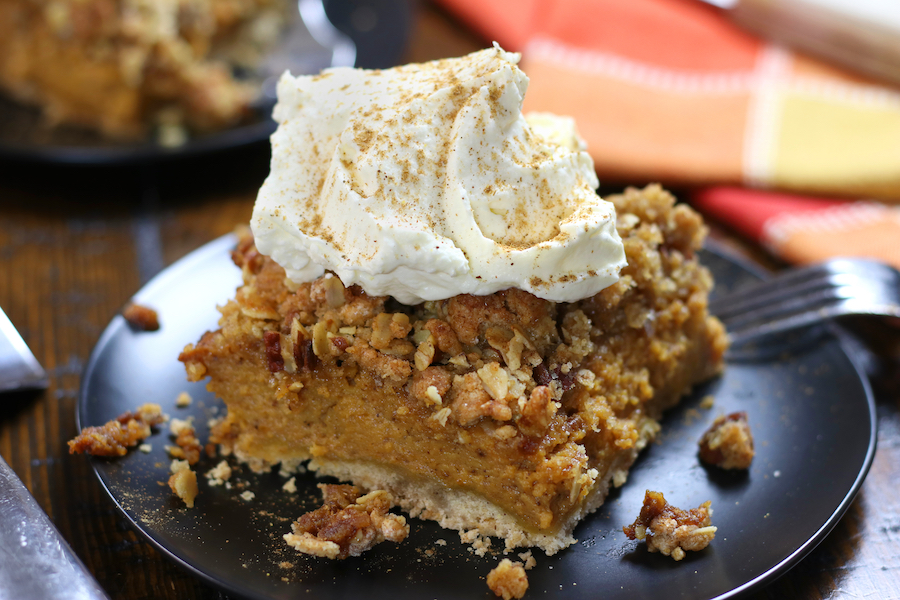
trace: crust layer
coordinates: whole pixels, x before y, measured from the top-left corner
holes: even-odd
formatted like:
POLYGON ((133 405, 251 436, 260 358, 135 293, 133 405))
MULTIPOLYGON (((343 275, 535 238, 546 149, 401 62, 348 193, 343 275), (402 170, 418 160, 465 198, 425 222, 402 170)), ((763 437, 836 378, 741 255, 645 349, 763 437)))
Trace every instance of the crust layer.
POLYGON ((506 549, 521 547, 539 547, 548 555, 552 555, 578 541, 572 535, 577 524, 586 516, 602 505, 615 480, 621 485, 630 466, 647 440, 643 440, 630 452, 622 453, 602 481, 597 481, 578 509, 571 514, 555 533, 537 532, 524 528, 516 516, 478 495, 468 491, 450 488, 434 481, 416 478, 376 463, 313 459, 308 464, 309 468, 321 475, 334 477, 343 481, 349 481, 366 490, 384 489, 392 494, 400 507, 412 516, 435 521, 443 528, 457 531, 463 540, 471 540, 473 531, 477 536, 496 537, 504 540, 506 549))

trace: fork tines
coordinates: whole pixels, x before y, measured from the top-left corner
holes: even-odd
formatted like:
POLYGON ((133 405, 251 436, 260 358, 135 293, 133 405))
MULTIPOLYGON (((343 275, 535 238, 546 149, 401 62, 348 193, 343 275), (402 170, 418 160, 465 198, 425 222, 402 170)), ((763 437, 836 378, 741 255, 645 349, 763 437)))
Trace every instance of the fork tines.
POLYGON ((778 333, 814 324, 836 316, 855 314, 879 315, 900 317, 900 273, 886 264, 864 259, 836 259, 823 263, 791 270, 758 284, 710 302, 710 311, 723 321, 735 345, 763 335, 778 333))

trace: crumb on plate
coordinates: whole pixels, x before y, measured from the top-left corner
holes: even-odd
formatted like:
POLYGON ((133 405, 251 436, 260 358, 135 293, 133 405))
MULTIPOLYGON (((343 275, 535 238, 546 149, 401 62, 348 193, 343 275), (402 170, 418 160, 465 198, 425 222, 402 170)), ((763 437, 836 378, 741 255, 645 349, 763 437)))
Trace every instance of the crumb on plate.
POLYGON ((195 499, 199 492, 196 474, 188 465, 187 461, 175 460, 171 466, 172 474, 168 480, 168 484, 171 490, 185 503, 188 508, 193 508, 195 499))
POLYGON ((171 420, 170 427, 170 432, 176 437, 175 441, 176 447, 168 446, 167 450, 172 457, 187 460, 189 464, 194 465, 199 461, 203 447, 196 435, 192 417, 186 420, 176 418, 171 420))
POLYGON ((142 331, 157 331, 160 327, 159 319, 157 312, 152 308, 132 302, 126 305, 122 311, 122 315, 131 326, 136 329, 142 331))
POLYGON ((639 516, 634 523, 623 527, 623 531, 630 540, 646 540, 647 547, 650 552, 659 552, 680 562, 685 556, 685 551, 698 551, 703 549, 714 539, 717 528, 711 525, 711 501, 706 501, 697 508, 685 511, 668 503, 661 492, 647 490, 639 516))
POLYGON ((134 412, 127 412, 101 426, 95 426, 85 427, 80 434, 68 442, 70 454, 79 453, 86 453, 96 456, 104 456, 108 457, 123 456, 127 453, 128 448, 136 446, 152 434, 151 428, 165 421, 167 417, 162 413, 160 405, 148 403, 141 406, 134 412))
POLYGON ((224 459, 217 465, 208 471, 207 471, 205 476, 208 480, 210 486, 220 486, 222 485, 231 478, 233 472, 229 464, 224 459))
POLYGON ((524 566, 519 562, 514 562, 505 557, 494 569, 490 571, 487 577, 487 584, 491 591, 498 597, 502 596, 504 600, 518 599, 523 597, 528 588, 528 582, 524 566))
POLYGON ((409 530, 405 517, 388 512, 394 502, 392 496, 384 490, 376 490, 363 496, 359 496, 359 488, 349 485, 318 484, 323 496, 323 506, 303 515, 292 524, 292 532, 283 536, 288 545, 300 552, 330 559, 340 559, 359 555, 385 540, 399 543, 407 537, 409 530))
POLYGON ((703 462, 725 469, 748 469, 754 457, 754 443, 746 412, 737 412, 718 417, 704 434, 699 443, 700 448, 699 455, 703 462))

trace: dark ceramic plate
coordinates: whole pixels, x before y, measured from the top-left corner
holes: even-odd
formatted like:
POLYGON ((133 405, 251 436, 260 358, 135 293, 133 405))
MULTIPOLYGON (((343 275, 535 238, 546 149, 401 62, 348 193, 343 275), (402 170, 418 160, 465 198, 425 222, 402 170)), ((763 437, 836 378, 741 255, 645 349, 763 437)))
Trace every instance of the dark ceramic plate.
MULTIPOLYGON (((270 117, 272 105, 263 103, 242 124, 223 131, 191 138, 186 144, 173 148, 165 148, 151 141, 135 142, 116 142, 105 139, 97 133, 81 128, 64 126, 48 129, 38 111, 0 96, 0 157, 76 165, 113 165, 155 161, 194 156, 263 143, 275 129, 275 123, 270 117)), ((410 0, 322 0, 330 21, 354 41, 357 51, 356 67, 383 68, 396 65, 405 49, 412 23, 410 0)))
MULTIPOLYGON (((723 376, 700 387, 665 418, 662 437, 643 452, 624 487, 614 491, 604 505, 575 530, 579 543, 549 558, 536 550, 537 567, 529 572, 530 598, 655 599, 659 597, 700 599, 733 597, 775 579, 813 549, 831 530, 854 498, 872 461, 875 443, 874 403, 866 382, 839 340, 827 333, 818 342, 772 361, 728 364, 723 376), (620 527, 635 519, 646 488, 662 491, 676 506, 693 507, 711 499, 718 532, 712 545, 678 563, 625 538, 620 527), (722 473, 699 465, 695 443, 715 416, 738 410, 748 412, 758 451, 749 473, 722 473), (701 409, 700 400, 710 394, 716 399, 712 409, 701 409)), ((168 478, 165 445, 173 443, 164 431, 151 437, 152 452, 134 451, 120 460, 93 460, 99 478, 125 516, 160 550, 200 578, 228 592, 252 598, 352 598, 490 598, 484 578, 499 556, 476 557, 453 533, 428 522, 411 520, 411 537, 401 545, 385 543, 359 558, 335 562, 298 555, 281 540, 295 517, 319 504, 315 478, 299 475, 297 495, 281 490, 284 479, 277 474, 253 475, 245 468, 235 472, 233 488, 209 487, 202 476, 196 508, 187 510, 162 483, 168 478), (239 497, 247 489, 256 493, 251 501, 239 497)), ((162 326, 158 333, 133 332, 119 315, 102 334, 84 375, 78 410, 80 425, 98 425, 144 402, 158 402, 170 416, 195 416, 201 438, 207 435, 207 420, 221 408, 202 383, 189 384, 176 357, 183 346, 217 325, 216 305, 230 298, 241 277, 228 256, 235 239, 226 237, 207 245, 164 271, 136 295, 137 300, 158 310, 162 326), (174 407, 175 396, 186 389, 195 400, 187 410, 174 407)), ((749 270, 711 250, 703 254, 721 288, 734 288, 756 279, 749 270)), ((214 465, 209 461, 198 466, 201 473, 214 465)))

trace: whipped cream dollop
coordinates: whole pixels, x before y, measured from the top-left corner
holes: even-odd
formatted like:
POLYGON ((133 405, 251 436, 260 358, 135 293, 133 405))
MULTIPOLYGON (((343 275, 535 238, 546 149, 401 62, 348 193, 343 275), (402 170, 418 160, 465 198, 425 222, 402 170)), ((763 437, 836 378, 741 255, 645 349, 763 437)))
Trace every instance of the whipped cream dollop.
POLYGON ((614 206, 599 197, 593 163, 577 135, 572 120, 542 113, 526 119, 520 110, 529 79, 517 66, 519 57, 496 46, 464 57, 381 70, 330 69, 317 76, 281 77, 274 117, 280 125, 272 137, 271 171, 259 193, 251 223, 258 249, 282 266, 293 283, 307 282, 331 270, 346 286, 358 284, 370 295, 390 295, 406 305, 464 294, 484 295, 514 287, 551 301, 568 302, 583 299, 614 283, 625 262, 623 245, 616 231, 614 206))

